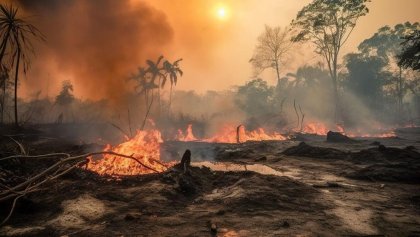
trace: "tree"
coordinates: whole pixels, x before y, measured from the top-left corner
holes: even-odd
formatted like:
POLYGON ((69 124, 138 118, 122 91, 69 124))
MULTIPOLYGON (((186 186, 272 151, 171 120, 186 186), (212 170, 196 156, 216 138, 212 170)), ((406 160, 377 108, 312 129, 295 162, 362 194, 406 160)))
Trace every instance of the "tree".
POLYGON ((181 59, 179 59, 172 63, 171 63, 167 60, 164 61, 163 65, 164 75, 165 75, 161 84, 161 86, 163 89, 165 85, 168 77, 169 75, 170 87, 170 94, 168 110, 169 112, 172 101, 172 90, 174 85, 176 86, 178 78, 178 75, 181 76, 183 75, 183 71, 181 70, 179 66, 179 62, 183 60, 181 59))
POLYGON ((63 106, 67 106, 71 104, 74 100, 75 99, 73 93, 72 93, 74 89, 73 90, 73 86, 69 80, 63 81, 62 88, 60 92, 56 97, 56 101, 55 99, 56 104, 63 106))
MULTIPOLYGON (((165 76, 161 67, 159 66, 164 57, 160 55, 156 62, 154 62, 151 60, 146 60, 148 67, 145 71, 151 75, 151 80, 149 85, 156 85, 155 80, 157 79, 159 80, 157 84, 158 94, 159 112, 161 109, 161 97, 160 86, 162 78, 166 77, 165 76)), ((153 102, 153 91, 152 89, 152 104, 153 102)))
POLYGON ((15 66, 14 85, 14 103, 15 125, 18 126, 17 94, 19 70, 22 62, 23 72, 26 73, 29 67, 29 53, 34 53, 33 46, 31 42, 31 38, 40 39, 44 39, 44 37, 36 27, 20 18, 17 16, 18 8, 16 8, 11 5, 7 6, 0 4, 0 30, 1 34, 0 55, 0 63, 3 65, 7 65, 5 62, 6 51, 9 50, 9 55, 8 64, 15 66))
POLYGON ((386 62, 382 58, 373 56, 369 56, 358 53, 353 53, 345 56, 345 60, 348 71, 347 80, 344 81, 345 88, 347 88, 367 105, 372 108, 378 108, 383 105, 382 101, 383 95, 383 87, 386 83, 386 79, 388 76, 386 72, 383 72, 384 67, 386 66, 386 62))
POLYGON ((323 79, 327 78, 328 80, 328 72, 319 67, 309 65, 306 65, 299 67, 296 72, 297 73, 289 73, 285 76, 294 78, 294 82, 290 85, 294 87, 294 88, 301 87, 313 88, 318 85, 323 84, 325 80, 323 79))
POLYGON ((3 124, 4 122, 4 116, 6 105, 6 98, 8 95, 8 90, 11 86, 11 84, 9 81, 9 74, 8 70, 5 66, 1 66, 0 69, 0 78, 1 96, 0 103, 1 115, 0 124, 3 124))
POLYGON ((397 56, 398 60, 398 65, 404 68, 410 68, 414 70, 420 71, 420 30, 416 29, 410 34, 405 37, 404 36, 404 41, 401 43, 402 47, 401 53, 397 56))
POLYGON ((330 75, 332 80, 335 105, 335 120, 339 121, 338 71, 337 73, 339 54, 341 49, 348 39, 356 25, 357 20, 368 13, 368 9, 365 4, 370 0, 315 0, 298 12, 296 19, 292 21, 293 28, 297 29, 298 33, 293 37, 293 41, 297 42, 304 41, 310 41, 314 44, 316 48, 315 52, 323 57, 327 63, 330 75))
POLYGON ((363 41, 358 47, 359 51, 366 57, 377 57, 386 63, 386 70, 394 75, 388 80, 387 87, 391 94, 393 94, 397 100, 397 108, 400 114, 402 112, 403 100, 408 91, 416 91, 412 89, 417 82, 416 78, 414 77, 410 80, 408 71, 403 70, 402 64, 398 64, 398 60, 397 56, 401 54, 402 49, 401 44, 404 43, 404 39, 416 31, 420 30, 420 23, 415 23, 406 22, 403 24, 398 24, 393 27, 387 26, 382 27, 371 37, 363 41))
POLYGON ((287 28, 282 29, 281 27, 271 27, 267 25, 265 27, 265 31, 258 37, 258 41, 253 56, 249 61, 253 66, 255 71, 255 76, 257 76, 265 70, 269 68, 273 68, 276 72, 278 82, 280 79, 280 67, 283 63, 282 60, 284 60, 286 55, 290 49, 292 43, 290 35, 290 30, 287 28))
POLYGON ((256 115, 265 115, 268 111, 272 111, 272 100, 274 88, 268 85, 267 82, 261 79, 257 79, 247 82, 244 86, 239 86, 236 97, 235 102, 241 110, 242 109, 249 117, 253 117, 256 115))

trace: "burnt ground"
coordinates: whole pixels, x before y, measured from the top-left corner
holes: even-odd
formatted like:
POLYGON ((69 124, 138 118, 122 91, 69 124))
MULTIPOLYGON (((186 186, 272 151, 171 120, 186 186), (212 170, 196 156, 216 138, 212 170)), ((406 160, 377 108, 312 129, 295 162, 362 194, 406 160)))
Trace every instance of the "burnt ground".
MULTIPOLYGON (((0 236, 420 236, 420 129, 416 128, 398 129, 396 138, 359 138, 349 143, 328 143, 323 136, 300 135, 294 140, 278 142, 250 142, 242 144, 212 144, 188 142, 167 142, 162 145, 162 157, 167 160, 178 159, 186 148, 192 150, 193 167, 185 174, 175 168, 164 173, 132 177, 115 180, 80 169, 72 172, 46 186, 44 190, 29 195, 18 202, 14 214, 6 225, 0 227, 0 236)), ((13 137, 20 142, 30 154, 41 154, 59 152, 78 154, 101 149, 97 144, 86 144, 63 137, 58 138, 39 132, 21 133, 13 137)), ((20 178, 11 179, 15 175, 23 178, 47 167, 49 161, 12 161, 0 163, 0 181, 9 184, 21 182, 20 178)), ((9 137, 3 136, 0 140, 0 157, 18 153, 20 148, 9 137)), ((10 203, 0 203, 0 218, 3 219, 10 207, 10 203)))

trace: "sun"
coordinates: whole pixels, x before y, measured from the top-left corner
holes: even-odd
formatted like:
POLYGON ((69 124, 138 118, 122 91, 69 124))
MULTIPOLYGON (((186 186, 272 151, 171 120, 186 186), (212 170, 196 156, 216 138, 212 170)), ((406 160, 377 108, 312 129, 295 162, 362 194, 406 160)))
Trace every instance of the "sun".
POLYGON ((216 11, 216 15, 218 19, 223 20, 225 20, 228 16, 228 9, 224 6, 221 6, 217 7, 216 11))

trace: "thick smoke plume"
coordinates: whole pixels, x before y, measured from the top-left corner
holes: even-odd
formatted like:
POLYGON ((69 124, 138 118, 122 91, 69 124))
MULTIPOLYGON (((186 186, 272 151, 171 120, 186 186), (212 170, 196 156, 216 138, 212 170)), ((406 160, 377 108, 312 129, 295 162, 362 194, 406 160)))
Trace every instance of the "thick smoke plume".
POLYGON ((33 64, 27 83, 29 87, 33 86, 44 90, 52 83, 50 89, 56 92, 62 80, 71 80, 75 85, 76 94, 82 98, 99 99, 106 98, 116 103, 120 102, 128 88, 127 79, 131 72, 135 72, 137 67, 143 64, 146 59, 158 57, 173 39, 173 31, 164 13, 143 2, 134 3, 129 0, 91 0, 87 1, 67 0, 18 0, 18 4, 26 15, 31 16, 29 20, 36 25, 47 38, 46 44, 37 46, 37 57, 33 64))

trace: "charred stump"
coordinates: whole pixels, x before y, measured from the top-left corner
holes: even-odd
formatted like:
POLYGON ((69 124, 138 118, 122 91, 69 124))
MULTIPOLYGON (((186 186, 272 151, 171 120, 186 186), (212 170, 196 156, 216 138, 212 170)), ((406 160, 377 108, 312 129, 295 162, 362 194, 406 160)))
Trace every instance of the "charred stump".
POLYGON ((191 164, 191 152, 188 148, 184 153, 181 160, 180 164, 180 168, 183 169, 184 174, 187 173, 191 164))
POLYGON ((343 143, 354 142, 354 140, 338 132, 329 131, 327 134, 327 142, 343 143))

